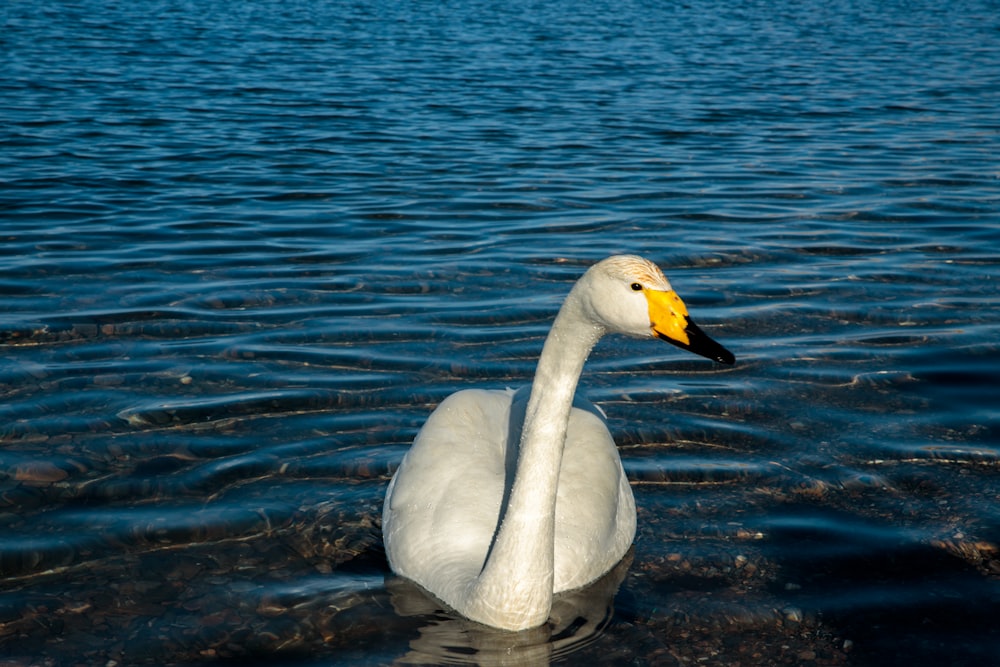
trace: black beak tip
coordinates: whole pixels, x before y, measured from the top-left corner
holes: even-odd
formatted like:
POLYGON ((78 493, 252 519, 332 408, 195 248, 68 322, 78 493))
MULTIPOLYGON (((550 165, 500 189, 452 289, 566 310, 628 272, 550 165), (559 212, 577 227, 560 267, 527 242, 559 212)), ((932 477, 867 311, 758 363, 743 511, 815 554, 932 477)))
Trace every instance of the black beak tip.
POLYGON ((727 349, 706 334, 688 318, 686 330, 690 342, 686 345, 657 332, 657 336, 663 340, 683 349, 725 365, 733 365, 736 357, 727 349))
POLYGON ((729 350, 724 348, 720 346, 720 350, 719 350, 714 358, 715 361, 724 364, 729 365, 733 365, 735 362, 735 357, 729 350))

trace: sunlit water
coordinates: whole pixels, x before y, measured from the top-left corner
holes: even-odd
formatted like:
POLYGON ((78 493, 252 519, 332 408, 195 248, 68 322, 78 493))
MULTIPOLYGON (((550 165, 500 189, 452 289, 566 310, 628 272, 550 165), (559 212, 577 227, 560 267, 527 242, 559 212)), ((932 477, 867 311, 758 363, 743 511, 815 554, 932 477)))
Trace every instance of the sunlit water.
POLYGON ((1000 6, 995 1, 602 3, 95 2, 6 2, 0 39, 0 652, 5 664, 187 664, 210 661, 372 665, 410 662, 686 664, 988 664, 1000 654, 1000 405, 1000 6), (526 384, 559 301, 588 264, 620 251, 644 254, 661 264, 703 328, 737 354, 737 365, 725 368, 654 341, 607 338, 593 353, 580 389, 606 410, 636 495, 640 525, 632 559, 593 590, 560 602, 549 627, 514 635, 477 628, 450 614, 387 569, 379 532, 381 500, 389 477, 428 412, 454 389, 526 384))

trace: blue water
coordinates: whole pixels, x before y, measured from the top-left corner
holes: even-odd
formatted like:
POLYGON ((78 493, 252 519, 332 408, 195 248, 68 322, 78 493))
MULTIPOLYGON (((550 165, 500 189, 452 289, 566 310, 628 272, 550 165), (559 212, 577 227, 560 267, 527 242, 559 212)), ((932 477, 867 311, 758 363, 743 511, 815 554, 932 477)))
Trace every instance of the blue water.
POLYGON ((995 1, 617 2, 222 2, 6 2, 0 10, 0 658, 12 664, 379 664, 469 661, 485 664, 720 664, 979 665, 1000 659, 1000 288, 1000 4, 995 1), (591 262, 624 251, 659 262, 703 328, 737 355, 728 368, 654 342, 609 337, 592 354, 580 389, 606 410, 636 495, 640 527, 631 561, 595 590, 564 602, 563 623, 516 636, 468 626, 389 572, 380 544, 380 503, 388 479, 429 410, 456 388, 524 385, 561 298, 591 262))

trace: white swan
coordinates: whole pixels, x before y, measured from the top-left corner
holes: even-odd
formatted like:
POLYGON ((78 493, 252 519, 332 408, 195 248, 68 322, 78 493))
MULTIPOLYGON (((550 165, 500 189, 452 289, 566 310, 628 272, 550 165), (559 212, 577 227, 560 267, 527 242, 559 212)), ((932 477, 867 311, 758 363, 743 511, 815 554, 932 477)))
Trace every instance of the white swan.
POLYGON ((395 573, 417 583, 466 618, 497 628, 519 631, 543 624, 549 616, 553 594, 581 587, 600 578, 624 556, 633 541, 636 525, 635 503, 613 440, 598 408, 573 396, 585 361, 598 339, 607 332, 659 338, 722 363, 733 364, 734 355, 706 335, 689 318, 685 306, 657 266, 639 256, 610 257, 589 268, 570 291, 547 336, 532 385, 519 391, 462 390, 445 399, 424 424, 388 487, 383 510, 383 536, 389 563, 395 573))

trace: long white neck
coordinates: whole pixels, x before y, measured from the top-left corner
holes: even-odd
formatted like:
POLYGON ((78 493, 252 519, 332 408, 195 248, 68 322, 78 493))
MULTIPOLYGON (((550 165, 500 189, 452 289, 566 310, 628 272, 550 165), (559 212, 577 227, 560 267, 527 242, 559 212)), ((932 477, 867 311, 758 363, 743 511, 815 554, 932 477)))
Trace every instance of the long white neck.
POLYGON ((583 286, 578 284, 566 299, 545 341, 532 386, 521 437, 515 479, 499 529, 488 559, 474 586, 470 598, 478 608, 473 617, 482 622, 512 630, 534 627, 546 621, 551 609, 553 590, 555 507, 560 468, 575 391, 586 359, 605 330, 587 315, 581 294, 583 286))

